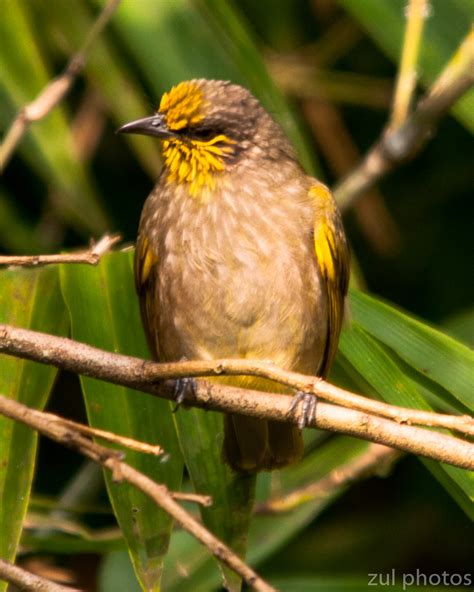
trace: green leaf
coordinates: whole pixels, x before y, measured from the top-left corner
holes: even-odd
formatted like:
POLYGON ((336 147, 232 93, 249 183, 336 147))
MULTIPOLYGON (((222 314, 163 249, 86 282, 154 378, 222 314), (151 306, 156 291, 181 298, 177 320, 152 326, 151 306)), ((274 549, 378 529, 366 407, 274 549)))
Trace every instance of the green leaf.
MULTIPOLYGON (((430 410, 431 408, 427 400, 422 396, 422 392, 413 378, 409 376, 397 362, 396 356, 367 333, 354 321, 352 329, 343 332, 340 342, 340 350, 353 366, 376 391, 383 400, 394 405, 430 410)), ((474 498, 474 473, 453 466, 435 463, 426 459, 420 459, 432 472, 446 488, 451 495, 470 516, 474 517, 474 511, 472 502, 474 498)), ((405 334, 405 347, 409 348, 412 342, 411 334, 405 334)), ((385 330, 390 324, 387 320, 385 330)))
MULTIPOLYGON (((83 71, 93 88, 98 90, 117 127, 132 119, 142 117, 150 111, 151 106, 144 94, 133 68, 121 57, 114 44, 110 42, 107 29, 96 41, 83 71)), ((52 27, 51 35, 64 37, 68 44, 68 54, 71 55, 82 42, 87 31, 91 29, 96 15, 92 14, 84 2, 60 2, 54 5, 54 11, 41 11, 41 15, 45 18, 44 27, 52 27)), ((145 141, 136 135, 125 135, 124 140, 130 144, 137 158, 152 177, 156 176, 161 160, 161 152, 158 141, 145 141)))
MULTIPOLYGON (((76 229, 85 234, 103 232, 108 224, 101 205, 84 168, 78 160, 63 109, 56 106, 49 115, 40 121, 33 123, 18 148, 28 161, 30 166, 46 183, 50 183, 56 190, 54 203, 58 213, 76 229)), ((41 90, 52 80, 53 76, 48 70, 40 31, 36 30, 30 7, 19 0, 10 4, 8 8, 8 19, 0 19, 0 87, 8 108, 9 120, 12 120, 18 111, 27 104, 35 99, 41 90)), ((10 124, 3 120, 3 128, 10 124)))
MULTIPOLYGON (((127 554, 125 541, 122 536, 118 536, 114 533, 102 532, 98 532, 96 537, 93 536, 85 537, 76 536, 59 532, 48 527, 48 530, 42 529, 37 532, 26 530, 22 533, 21 542, 21 547, 31 553, 52 553, 62 555, 70 555, 91 553, 98 554, 103 554, 115 551, 123 550, 127 554)), ((133 567, 130 568, 133 574, 133 567)))
MULTIPOLYGON (((110 253, 103 258, 97 267, 83 266, 61 266, 61 280, 64 297, 70 313, 73 337, 78 340, 111 351, 147 358, 148 352, 140 320, 132 273, 132 253, 110 253)), ((169 405, 166 401, 146 394, 87 378, 81 378, 89 420, 92 426, 108 430, 140 440, 164 446, 167 456, 162 459, 132 451, 126 451, 126 461, 156 481, 165 483, 171 490, 179 489, 182 475, 182 460, 169 405)), ((163 558, 166 553, 172 524, 169 516, 158 508, 149 498, 126 483, 115 484, 107 471, 106 478, 108 491, 116 516, 124 534, 137 575, 144 590, 159 590, 163 558)))
POLYGON ((474 346, 474 308, 470 308, 456 313, 443 321, 443 330, 452 337, 460 340, 472 349, 474 346))
POLYGON ((474 353, 464 345, 452 338, 381 301, 356 290, 351 290, 351 307, 354 320, 372 335, 395 351, 399 356, 420 373, 441 385, 461 402, 463 406, 474 412, 474 391, 472 387, 474 375, 474 353))
MULTIPOLYGON (((29 428, 4 417, 0 417, 0 557, 12 561, 15 557, 30 494, 36 454, 37 434, 29 428)), ((0 275, 0 323, 6 323, 14 326, 62 335, 66 333, 67 319, 59 288, 58 274, 56 266, 39 269, 1 270, 0 275)), ((45 405, 57 372, 55 368, 3 355, 0 358, 0 394, 34 408, 42 409, 45 405)), ((6 584, 0 583, 0 590, 5 590, 6 584)))
MULTIPOLYGON (((305 483, 314 482, 336 468, 364 453, 369 443, 343 436, 336 436, 308 454, 301 462, 282 471, 276 471, 272 474, 262 473, 258 477, 259 502, 269 497, 271 479, 278 485, 273 488, 273 494, 284 494, 305 483)), ((312 500, 290 512, 268 516, 255 515, 250 529, 247 558, 249 564, 256 567, 269 557, 295 536, 340 495, 345 491, 345 487, 336 488, 323 498, 312 500)), ((173 537, 166 563, 164 578, 165 589, 170 592, 178 592, 182 589, 185 581, 187 589, 206 592, 219 586, 218 573, 213 562, 205 550, 194 540, 185 533, 176 533, 173 537), (178 564, 182 570, 175 569, 178 564), (185 580, 182 571, 187 575, 185 580)))
MULTIPOLYGON (((424 35, 421 46, 419 60, 419 74, 424 85, 428 86, 438 77, 453 55, 465 36, 469 33, 474 12, 474 3, 470 0, 430 0, 430 14, 426 21, 424 35)), ((405 14, 406 0, 392 0, 388 1, 372 0, 341 0, 342 4, 362 25, 381 48, 394 62, 399 63, 406 21, 405 14)), ((474 131, 474 90, 470 89, 452 108, 454 114, 470 131, 474 131)))
MULTIPOLYGON (((221 414, 194 409, 185 410, 180 409, 176 416, 178 434, 186 466, 190 475, 194 489, 197 493, 211 495, 213 499, 212 507, 200 507, 202 519, 204 523, 215 535, 233 548, 239 556, 245 557, 247 538, 254 498, 255 477, 234 472, 223 462, 222 455, 223 429, 223 418, 221 414)), ((222 571, 226 589, 233 590, 240 590, 240 577, 219 562, 219 566, 222 571)))

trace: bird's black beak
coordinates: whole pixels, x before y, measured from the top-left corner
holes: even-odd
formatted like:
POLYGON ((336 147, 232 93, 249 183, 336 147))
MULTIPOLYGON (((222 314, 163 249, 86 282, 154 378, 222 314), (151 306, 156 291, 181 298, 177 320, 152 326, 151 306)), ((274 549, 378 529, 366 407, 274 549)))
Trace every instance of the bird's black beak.
POLYGON ((164 139, 174 137, 175 135, 167 126, 162 115, 158 113, 157 114, 130 122, 117 129, 115 133, 139 134, 152 136, 164 139))

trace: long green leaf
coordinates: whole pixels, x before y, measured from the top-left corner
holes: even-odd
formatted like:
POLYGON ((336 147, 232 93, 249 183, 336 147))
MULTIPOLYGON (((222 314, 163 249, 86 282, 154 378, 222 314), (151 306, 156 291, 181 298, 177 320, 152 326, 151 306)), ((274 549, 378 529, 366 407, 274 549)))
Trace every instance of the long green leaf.
MULTIPOLYGON (((324 498, 311 501, 290 512, 271 516, 259 515, 255 516, 250 529, 248 546, 247 561, 256 568, 305 527, 346 489, 342 487, 334 490, 324 498)), ((188 589, 205 592, 218 588, 219 582, 218 574, 213 563, 201 546, 185 534, 179 533, 173 537, 166 563, 164 582, 167 591, 176 592, 182 591, 185 584, 188 589), (183 571, 175 569, 178 564, 183 571), (186 573, 185 580, 182 572, 186 573)), ((366 442, 343 436, 333 438, 311 453, 301 462, 294 466, 274 473, 274 480, 279 483, 278 491, 282 494, 300 486, 304 483, 314 482, 336 468, 365 452, 368 446, 366 442)), ((268 486, 271 476, 265 473, 258 476, 259 485, 258 489, 262 491, 260 501, 269 496, 268 486)))
MULTIPOLYGON (((115 45, 111 43, 106 30, 96 41, 86 64, 84 72, 93 87, 99 91, 117 127, 134 118, 141 117, 150 110, 151 104, 144 94, 133 68, 122 58, 115 45)), ((69 44, 68 49, 69 54, 73 53, 74 49, 80 45, 86 33, 92 26, 95 17, 88 8, 86 4, 81 2, 60 2, 54 5, 54 11, 46 11, 40 13, 46 21, 44 25, 52 28, 51 35, 63 35, 69 44)), ((153 141, 143 142, 143 138, 127 134, 124 138, 131 146, 138 159, 151 176, 156 177, 160 165, 161 153, 158 143, 153 141)))
POLYGON ((463 404, 467 408, 474 412, 474 352, 458 341, 390 306, 379 300, 355 290, 351 290, 351 306, 354 319, 367 331, 392 349, 403 359, 423 375, 440 384, 463 404))
MULTIPOLYGON (((113 253, 104 257, 97 268, 82 266, 62 266, 61 271, 62 290, 71 316, 72 333, 75 339, 109 350, 147 358, 148 354, 139 316, 137 297, 134 292, 130 253, 113 253)), ((89 420, 92 426, 105 429, 143 441, 162 445, 168 456, 162 459, 127 450, 126 461, 158 482, 163 482, 172 490, 179 489, 182 475, 182 461, 169 404, 157 398, 125 388, 82 377, 81 383, 85 398, 89 420)), ((157 508, 152 501, 134 488, 125 483, 114 483, 109 473, 105 473, 108 491, 116 515, 123 532, 138 577, 144 590, 159 590, 163 556, 166 554, 172 521, 167 514, 157 508)))
MULTIPOLYGON (((239 474, 229 469, 222 459, 223 423, 221 414, 194 409, 180 410, 175 417, 181 446, 186 465, 196 492, 211 495, 214 503, 208 508, 201 508, 201 515, 206 526, 220 538, 230 545, 241 557, 245 556, 249 526, 254 498, 255 477, 239 474)), ((230 590, 240 590, 240 578, 231 570, 219 564, 224 577, 225 587, 230 590)))
MULTIPOLYGON (((75 228, 83 233, 102 232, 107 228, 107 220, 86 172, 76 156, 70 131, 62 108, 57 106, 47 117, 32 125, 28 133, 20 144, 19 149, 39 176, 55 189, 55 205, 59 214, 75 228)), ((35 30, 31 12, 22 0, 19 0, 8 4, 8 18, 0 18, 0 85, 3 95, 8 98, 9 118, 12 120, 17 112, 28 103, 32 101, 53 77, 48 70, 39 32, 35 30)), ((5 130, 8 124, 8 120, 1 123, 5 130)))
MULTIPOLYGON (((36 454, 37 434, 25 426, 0 416, 0 557, 12 561, 15 557, 30 494, 36 454)), ((67 319, 59 288, 58 273, 55 267, 27 270, 0 270, 0 323, 5 323, 20 327, 62 335, 66 333, 67 319)), ((2 355, 0 359, 0 394, 39 410, 44 407, 56 374, 56 369, 51 367, 2 355)), ((5 590, 6 584, 0 582, 0 590, 5 590)))
MULTIPOLYGON (((341 338, 340 345, 341 352, 378 393, 383 400, 395 405, 424 409, 430 409, 430 405, 422 396, 422 392, 418 387, 416 382, 397 364, 397 360, 393 353, 386 349, 354 322, 352 329, 344 332, 341 338)), ((422 459, 423 463, 427 466, 446 488, 452 496, 470 516, 474 517, 473 501, 474 497, 474 473, 447 465, 443 465, 422 459)))

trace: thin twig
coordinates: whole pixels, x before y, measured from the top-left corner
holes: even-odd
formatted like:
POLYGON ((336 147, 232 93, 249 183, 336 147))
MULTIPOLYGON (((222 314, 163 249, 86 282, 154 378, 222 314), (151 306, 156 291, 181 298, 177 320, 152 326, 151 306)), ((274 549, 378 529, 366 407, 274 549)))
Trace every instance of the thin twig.
POLYGON ((199 504, 208 507, 212 505, 213 501, 212 496, 192 493, 178 492, 171 492, 173 499, 183 501, 191 502, 199 504))
POLYGON ((120 234, 106 234, 96 243, 86 250, 73 253, 17 256, 18 255, 0 255, 0 265, 17 266, 34 266, 51 264, 68 263, 97 265, 103 255, 121 240, 120 234))
POLYGON ((102 10, 86 38, 80 50, 71 57, 63 73, 48 84, 32 102, 27 105, 19 112, 6 134, 3 141, 0 145, 0 173, 4 169, 19 142, 32 122, 42 119, 63 99, 70 90, 76 78, 84 67, 88 53, 94 41, 101 33, 119 4, 121 0, 109 0, 102 10))
POLYGON ((44 435, 79 452, 85 456, 100 464, 112 472, 113 479, 117 482, 126 481, 143 492, 174 519, 177 523, 204 544, 214 556, 238 574, 245 582, 256 590, 264 592, 275 592, 274 588, 269 585, 263 580, 243 561, 228 547, 197 521, 190 513, 185 510, 173 499, 173 495, 165 485, 157 483, 122 460, 121 456, 117 452, 90 441, 79 433, 73 431, 57 422, 51 422, 48 414, 30 408, 24 405, 0 395, 0 413, 14 420, 24 424, 44 435))
POLYGON ((122 446, 128 449, 143 453, 158 456, 162 455, 164 451, 162 447, 158 445, 153 445, 107 431, 95 428, 66 419, 50 413, 47 413, 48 416, 52 422, 56 422, 83 435, 97 438, 122 446))
MULTIPOLYGON (((65 512, 61 515, 48 515, 29 511, 22 525, 24 529, 32 531, 36 530, 40 536, 45 532, 53 530, 66 534, 75 536, 84 540, 91 541, 114 541, 123 540, 123 534, 119 527, 90 528, 75 520, 65 517, 65 512)), ((102 472, 100 465, 98 468, 102 472)))
POLYGON ((395 130, 387 130, 370 150, 360 165, 335 188, 334 195, 341 209, 345 210, 351 206, 357 198, 374 185, 378 180, 403 162, 415 156, 422 148, 431 136, 439 120, 474 83, 474 30, 472 30, 465 39, 444 70, 423 99, 420 100, 414 112, 406 119, 405 123, 395 130))
POLYGON ((386 467, 394 462, 402 453, 379 444, 371 444, 365 452, 352 460, 332 471, 320 480, 293 491, 283 496, 273 498, 256 505, 254 509, 255 513, 277 513, 289 511, 305 503, 318 499, 323 499, 347 486, 357 480, 379 473, 381 466, 386 467))
MULTIPOLYGON (((424 421, 425 425, 455 429, 472 434, 474 419, 468 416, 452 416, 392 406, 351 393, 317 378, 290 372, 264 361, 232 360, 201 361, 160 364, 105 351, 68 339, 0 324, 0 352, 48 364, 74 372, 149 393, 173 401, 175 396, 175 382, 165 379, 196 376, 247 375, 264 377, 298 390, 315 394, 322 398, 364 408, 378 414, 383 413, 397 419, 392 421, 364 411, 319 402, 317 416, 309 426, 343 433, 464 468, 474 469, 474 445, 460 439, 441 433, 412 426, 407 423, 424 421)), ((298 417, 289 413, 292 401, 292 396, 243 389, 197 380, 195 395, 187 404, 203 408, 298 424, 298 417)))
POLYGON ((14 565, 0 558, 0 579, 14 585, 20 589, 30 592, 80 592, 79 589, 60 585, 55 583, 50 580, 32 573, 24 569, 14 565))
POLYGON ((408 114, 414 90, 416 86, 417 74, 416 68, 422 36, 424 23, 431 10, 429 0, 410 0, 406 8, 407 27, 406 25, 405 35, 393 103, 392 114, 389 126, 392 130, 398 128, 405 121, 408 114))

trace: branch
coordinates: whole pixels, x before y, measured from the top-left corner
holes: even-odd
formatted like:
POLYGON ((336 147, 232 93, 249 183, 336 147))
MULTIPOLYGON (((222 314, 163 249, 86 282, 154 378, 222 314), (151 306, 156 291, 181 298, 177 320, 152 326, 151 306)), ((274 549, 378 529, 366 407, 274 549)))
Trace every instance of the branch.
POLYGON ((276 591, 263 580, 228 547, 198 522, 190 513, 185 510, 174 500, 173 495, 165 485, 156 483, 151 479, 123 461, 121 453, 107 448, 93 442, 67 427, 57 422, 51 423, 49 414, 32 409, 22 404, 0 395, 0 414, 22 423, 44 435, 79 452, 111 471, 115 482, 127 481, 143 492, 174 519, 177 523, 200 541, 218 559, 238 574, 245 582, 256 590, 263 592, 274 592, 276 591))
POLYGON ((84 436, 95 437, 124 447, 139 452, 159 456, 163 454, 163 448, 158 445, 153 445, 127 437, 121 436, 112 432, 95 428, 49 413, 44 413, 44 417, 48 419, 51 423, 55 423, 62 426, 66 429, 70 429, 72 432, 76 432, 84 436))
POLYGON ((390 465, 400 456, 399 452, 385 446, 372 443, 364 453, 335 469, 319 480, 282 496, 267 500, 256 505, 254 509, 255 513, 277 513, 290 511, 303 504, 319 498, 324 499, 348 485, 356 481, 374 474, 380 474, 380 467, 390 465))
POLYGON ((102 31, 110 19, 121 0, 109 0, 93 25, 79 51, 71 57, 63 73, 52 81, 43 89, 35 100, 27 105, 20 111, 8 130, 3 141, 0 145, 0 172, 3 171, 18 144, 32 122, 42 119, 63 99, 70 90, 75 79, 84 67, 88 53, 92 44, 102 31))
POLYGON ((74 253, 40 255, 10 256, 0 255, 0 265, 17 266, 32 266, 63 263, 77 263, 94 265, 98 264, 102 256, 121 240, 121 236, 117 234, 110 235, 106 234, 96 243, 86 250, 74 253))
POLYGON ((398 128, 405 120, 408 114, 413 93, 415 89, 417 77, 416 67, 423 30, 424 22, 429 15, 431 10, 429 0, 411 0, 406 8, 407 23, 396 87, 394 95, 392 114, 391 120, 389 126, 392 130, 398 128))
MULTIPOLYGON (((145 392, 170 400, 175 398, 175 382, 164 379, 195 376, 250 375, 264 377, 302 391, 312 393, 331 401, 364 407, 364 411, 319 402, 316 415, 310 427, 343 433, 464 468, 474 469, 474 445, 449 435, 408 425, 414 417, 416 421, 425 420, 426 424, 452 428, 472 434, 474 419, 467 416, 452 416, 395 407, 356 395, 316 378, 283 370, 268 362, 254 362, 246 360, 221 360, 160 364, 109 352, 68 339, 0 324, 0 352, 35 361, 145 392), (377 416, 377 412, 391 415, 400 423, 377 416)), ((202 408, 298 424, 298 418, 288 413, 293 399, 288 395, 247 390, 196 380, 196 389, 192 399, 188 398, 186 404, 202 408)))
POLYGON ((225 359, 210 361, 188 361, 168 363, 156 363, 118 354, 113 354, 97 348, 65 338, 0 324, 0 352, 56 366, 80 374, 97 377, 103 380, 118 384, 114 377, 122 381, 127 386, 155 394, 157 390, 156 383, 168 379, 224 375, 251 375, 277 382, 295 390, 314 394, 320 398, 334 404, 386 418, 392 419, 401 424, 413 424, 454 430, 467 435, 474 436, 474 418, 467 416, 455 416, 414 409, 395 406, 352 393, 318 378, 285 370, 270 362, 238 359, 225 359))
POLYGON ((80 592, 78 589, 64 586, 55 583, 50 580, 37 575, 12 564, 0 558, 0 579, 14 585, 20 589, 30 592, 80 592))
POLYGON ((431 136, 439 120, 474 83, 474 30, 471 30, 447 66, 411 115, 406 119, 404 124, 394 130, 387 129, 378 141, 370 150, 360 165, 335 188, 334 195, 342 211, 348 209, 358 197, 373 186, 378 180, 403 162, 415 156, 422 148, 431 136))

